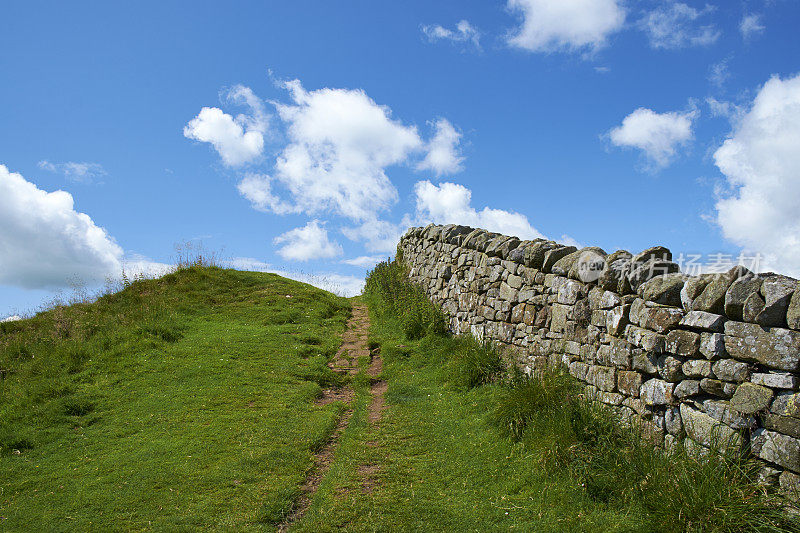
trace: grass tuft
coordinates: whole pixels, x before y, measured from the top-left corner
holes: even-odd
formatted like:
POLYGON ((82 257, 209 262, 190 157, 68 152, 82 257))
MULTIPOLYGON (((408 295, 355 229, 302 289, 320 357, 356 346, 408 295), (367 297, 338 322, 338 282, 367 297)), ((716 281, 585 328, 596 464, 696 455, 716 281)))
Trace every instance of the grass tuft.
POLYGON ((521 440, 527 427, 539 420, 556 415, 562 411, 566 412, 576 400, 578 388, 570 378, 562 373, 548 371, 547 376, 538 373, 535 377, 522 372, 514 366, 500 389, 494 413, 495 422, 504 433, 515 441, 521 440))
POLYGON ((481 342, 469 335, 462 335, 454 339, 452 352, 450 355, 454 372, 454 381, 463 387, 470 388, 492 383, 498 380, 505 371, 506 367, 499 349, 493 344, 486 342, 481 342))
POLYGON ((386 261, 378 264, 367 276, 364 292, 365 297, 370 303, 370 309, 379 316, 392 316, 396 318, 406 338, 410 340, 420 339, 428 335, 444 335, 447 330, 446 320, 442 311, 432 304, 422 290, 408 282, 408 269, 399 261, 386 261))

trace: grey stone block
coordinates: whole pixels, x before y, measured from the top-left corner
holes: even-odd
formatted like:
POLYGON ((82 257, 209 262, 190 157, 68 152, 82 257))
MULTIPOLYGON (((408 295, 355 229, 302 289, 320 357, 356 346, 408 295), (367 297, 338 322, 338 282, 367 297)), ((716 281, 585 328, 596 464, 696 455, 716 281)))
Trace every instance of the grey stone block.
POLYGON ((765 329, 758 325, 739 322, 730 321, 725 324, 725 348, 731 356, 742 361, 757 362, 774 369, 796 371, 800 369, 800 333, 788 329, 778 328, 765 329))
POLYGON ((749 377, 750 372, 747 364, 731 359, 723 359, 713 363, 713 371, 715 376, 720 380, 740 383, 746 381, 749 377))
POLYGON ((742 442, 741 436, 736 431, 708 415, 685 404, 680 404, 680 413, 687 436, 696 442, 706 447, 710 447, 714 446, 724 448, 729 446, 740 447, 742 442))
POLYGON ((731 400, 731 408, 739 412, 746 414, 753 414, 766 409, 770 404, 773 398, 773 393, 771 389, 750 383, 744 383, 737 387, 735 392, 731 400))
POLYGON ((693 357, 699 354, 700 340, 700 334, 694 332, 683 330, 673 330, 667 334, 665 342, 665 351, 684 357, 693 357))
POLYGON ((696 359, 692 359, 684 362, 682 366, 682 371, 685 376, 692 378, 703 378, 712 377, 712 361, 696 359))
POLYGON ((795 472, 800 472, 800 440, 795 438, 784 435, 762 428, 754 432, 751 438, 751 450, 754 455, 764 460, 781 466, 795 472))
POLYGON ((725 355, 725 348, 724 335, 716 333, 701 333, 701 339, 699 351, 705 357, 710 360, 715 360, 725 355))
POLYGON ((698 331, 722 332, 726 319, 721 315, 710 313, 703 311, 690 311, 682 318, 679 324, 682 327, 698 331))
POLYGON ((673 393, 675 385, 659 379, 653 378, 641 385, 640 392, 640 397, 645 404, 650 406, 659 405, 667 405, 676 403, 673 393))
POLYGON ((798 386, 798 376, 784 372, 772 372, 768 373, 753 373, 750 378, 750 382, 775 389, 796 389, 798 386))
POLYGON ((675 308, 656 308, 644 307, 639 314, 639 326, 661 333, 665 333, 677 327, 684 315, 682 310, 675 308))

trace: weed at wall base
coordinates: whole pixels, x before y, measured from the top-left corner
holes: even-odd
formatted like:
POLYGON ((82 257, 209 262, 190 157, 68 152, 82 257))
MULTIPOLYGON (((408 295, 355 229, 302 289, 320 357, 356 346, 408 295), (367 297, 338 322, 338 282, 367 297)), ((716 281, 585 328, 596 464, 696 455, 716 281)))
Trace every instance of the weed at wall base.
POLYGON ((380 316, 391 315, 398 318, 405 335, 410 340, 419 339, 429 334, 442 335, 447 332, 446 321, 443 313, 430 302, 425 294, 418 288, 407 282, 408 271, 405 266, 397 261, 386 261, 378 264, 367 276, 364 292, 365 297, 370 301, 371 309, 380 316))

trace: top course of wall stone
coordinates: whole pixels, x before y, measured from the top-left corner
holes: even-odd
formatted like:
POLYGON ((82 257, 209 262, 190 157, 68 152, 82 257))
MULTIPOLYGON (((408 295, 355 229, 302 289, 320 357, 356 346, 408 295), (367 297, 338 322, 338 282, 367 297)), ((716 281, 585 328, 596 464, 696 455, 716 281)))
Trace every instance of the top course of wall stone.
POLYGON ((800 292, 797 279, 775 274, 756 274, 740 266, 723 273, 694 276, 683 275, 667 247, 655 246, 634 255, 626 251, 607 252, 595 246, 581 249, 542 239, 528 241, 466 226, 430 226, 407 230, 398 247, 412 279, 444 311, 454 332, 467 333, 502 344, 527 370, 564 363, 572 375, 586 384, 587 394, 617 410, 624 420, 645 419, 658 446, 673 446, 680 443, 701 451, 723 441, 742 447, 763 461, 762 479, 794 491, 800 483, 800 292))

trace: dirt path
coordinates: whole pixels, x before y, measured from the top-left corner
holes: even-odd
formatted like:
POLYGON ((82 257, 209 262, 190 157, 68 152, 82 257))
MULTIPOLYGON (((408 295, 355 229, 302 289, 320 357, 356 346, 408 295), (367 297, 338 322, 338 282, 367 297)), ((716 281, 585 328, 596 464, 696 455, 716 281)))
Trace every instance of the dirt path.
MULTIPOLYGON (((352 376, 358 373, 358 359, 363 356, 370 356, 370 364, 367 372, 371 378, 371 392, 372 396, 368 410, 370 423, 377 423, 383 408, 383 394, 386 388, 385 382, 376 379, 382 369, 382 362, 379 349, 370 351, 367 344, 369 321, 367 306, 357 303, 353 308, 351 318, 342 337, 343 344, 328 366, 335 372, 352 376)), ((340 388, 326 389, 316 404, 324 405, 337 401, 344 402, 347 406, 326 444, 314 457, 314 464, 301 488, 302 494, 299 498, 291 515, 278 527, 278 531, 285 532, 296 522, 301 519, 309 507, 322 480, 332 464, 336 450, 343 434, 349 423, 352 413, 352 404, 355 394, 351 385, 340 388)))
MULTIPOLYGON (((383 362, 380 353, 380 347, 375 347, 370 352, 371 361, 368 370, 368 374, 371 379, 370 389, 371 397, 367 412, 370 425, 375 428, 379 425, 385 405, 385 393, 388 387, 387 382, 378 378, 383 369, 383 362)), ((379 484, 377 480, 377 476, 381 469, 381 464, 370 463, 358 466, 358 473, 361 480, 361 489, 362 493, 367 494, 371 493, 378 488, 379 484)), ((366 444, 373 447, 378 445, 377 443, 371 441, 366 444)))
POLYGON ((371 385, 370 389, 372 396, 370 404, 368 408, 368 416, 370 423, 377 424, 380 420, 385 402, 384 395, 388 387, 386 381, 377 378, 381 373, 383 369, 383 363, 380 354, 380 347, 377 347, 370 351, 370 355, 371 361, 368 370, 368 374, 371 379, 371 385))

